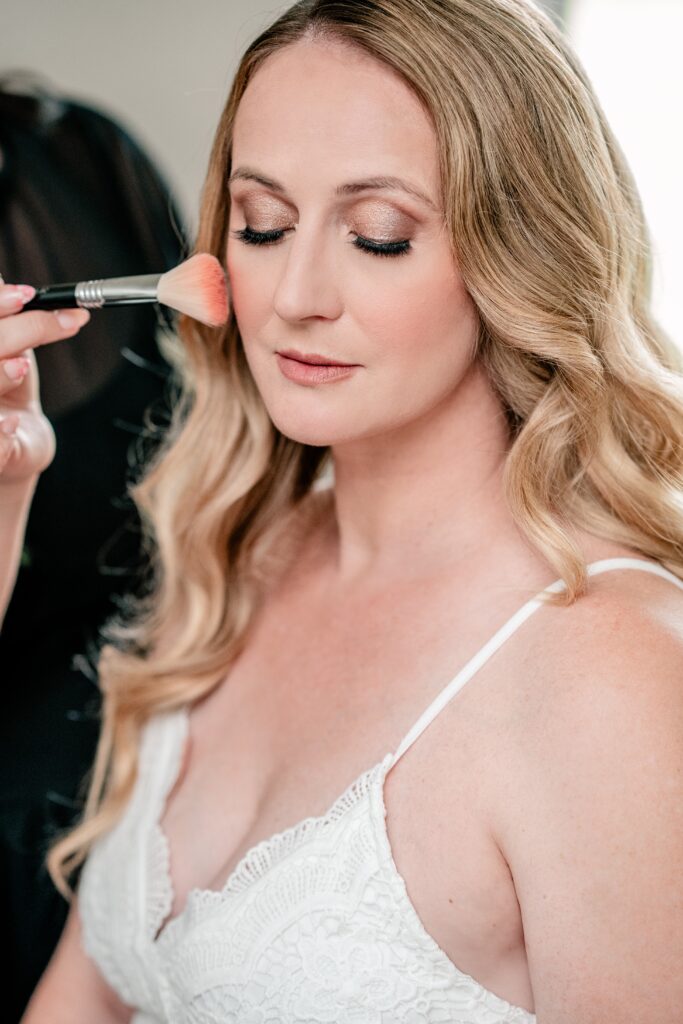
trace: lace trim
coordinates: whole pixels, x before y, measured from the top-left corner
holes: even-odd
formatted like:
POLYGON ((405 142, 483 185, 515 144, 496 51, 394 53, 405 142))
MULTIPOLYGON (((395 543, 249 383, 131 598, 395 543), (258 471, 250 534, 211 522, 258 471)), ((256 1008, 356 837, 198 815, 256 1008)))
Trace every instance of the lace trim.
MULTIPOLYGON (((346 815, 365 798, 384 763, 383 761, 364 772, 352 782, 323 815, 309 817, 258 843, 242 857, 220 891, 224 894, 237 894, 251 887, 274 866, 303 845, 307 839, 327 830, 346 815)), ((386 755, 386 760, 392 755, 386 755)))
MULTIPOLYGON (((144 928, 147 938, 152 941, 158 936, 172 908, 174 896, 170 859, 170 847, 166 836, 159 823, 168 796, 179 775, 186 743, 189 721, 185 708, 170 714, 164 722, 174 727, 170 737, 170 748, 167 752, 165 765, 148 813, 152 823, 147 839, 145 853, 145 884, 146 894, 144 928)), ((155 728, 149 727, 141 750, 139 783, 142 789, 157 766, 152 758, 160 756, 155 728)))
POLYGON ((147 848, 145 883, 147 889, 145 928, 146 937, 153 942, 171 911, 173 903, 173 889, 171 879, 169 843, 166 836, 159 825, 154 823, 147 848))
MULTIPOLYGON (((386 770, 394 754, 388 752, 383 760, 365 771, 350 784, 323 815, 309 817, 259 842, 244 854, 221 887, 216 889, 194 887, 188 893, 185 907, 174 917, 161 926, 173 903, 174 889, 170 866, 170 853, 168 840, 159 823, 166 795, 170 791, 179 770, 179 763, 174 766, 175 776, 169 779, 154 822, 150 839, 150 850, 154 847, 155 861, 149 865, 160 877, 152 899, 148 901, 148 934, 162 942, 192 913, 200 906, 214 906, 231 896, 235 896, 251 888, 274 867, 306 843, 311 837, 327 830, 340 820, 366 796, 380 774, 386 770), (159 920, 160 907, 166 907, 164 917, 159 920)), ((176 762, 180 759, 182 744, 176 753, 176 762)), ((153 876, 147 875, 148 885, 153 876)))

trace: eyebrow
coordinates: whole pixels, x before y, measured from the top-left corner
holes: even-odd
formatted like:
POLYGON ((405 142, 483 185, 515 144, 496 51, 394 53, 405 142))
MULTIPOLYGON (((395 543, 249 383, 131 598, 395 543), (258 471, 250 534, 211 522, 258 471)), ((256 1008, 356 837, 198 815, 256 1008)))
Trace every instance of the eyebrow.
MULTIPOLYGON (((398 177, 385 175, 368 177, 360 180, 339 185, 335 190, 335 196, 347 196, 371 190, 400 190, 423 202, 433 210, 438 210, 433 202, 421 189, 398 177)), ((228 180, 228 185, 237 180, 245 180, 254 181, 277 193, 286 194, 286 189, 282 184, 259 173, 255 169, 245 166, 233 171, 228 180)))

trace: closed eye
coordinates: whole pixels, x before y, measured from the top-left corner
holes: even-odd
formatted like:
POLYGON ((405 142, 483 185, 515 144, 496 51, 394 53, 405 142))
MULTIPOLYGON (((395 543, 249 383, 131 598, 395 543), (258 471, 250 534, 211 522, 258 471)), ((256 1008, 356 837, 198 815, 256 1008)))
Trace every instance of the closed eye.
MULTIPOLYGON (((356 248, 376 256, 399 256, 407 254, 411 248, 410 240, 382 243, 357 235, 352 243, 356 248)), ((250 245, 268 245, 278 242, 285 234, 285 230, 277 230, 265 232, 255 232, 247 225, 245 228, 231 232, 233 236, 250 245)))

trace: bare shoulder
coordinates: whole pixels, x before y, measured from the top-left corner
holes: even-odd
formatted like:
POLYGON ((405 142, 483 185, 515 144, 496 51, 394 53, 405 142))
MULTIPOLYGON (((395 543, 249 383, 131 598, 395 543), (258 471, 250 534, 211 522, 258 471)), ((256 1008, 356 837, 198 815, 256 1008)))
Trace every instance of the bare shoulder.
POLYGON ((499 809, 498 841, 512 874, 522 914, 528 958, 539 1024, 594 1024, 607 1020, 673 1020, 683 1004, 683 919, 676 909, 683 900, 683 629, 683 591, 668 579, 642 571, 613 571, 597 577, 589 592, 569 608, 543 609, 544 627, 538 646, 539 671, 534 681, 526 734, 515 737, 510 748, 514 797, 499 809))
POLYGON ((656 704, 668 695, 683 697, 683 586, 652 572, 628 569, 608 572, 591 577, 588 592, 569 607, 543 609, 537 644, 540 671, 535 682, 551 702, 557 700, 571 719, 571 707, 575 706, 577 716, 590 707, 596 712, 617 711, 619 702, 624 703, 624 712, 649 703, 656 704))

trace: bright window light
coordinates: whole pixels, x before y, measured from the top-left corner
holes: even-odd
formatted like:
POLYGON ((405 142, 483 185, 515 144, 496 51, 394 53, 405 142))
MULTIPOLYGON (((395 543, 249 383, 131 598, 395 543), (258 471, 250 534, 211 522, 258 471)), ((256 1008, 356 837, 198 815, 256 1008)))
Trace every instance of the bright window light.
POLYGON ((574 0, 569 6, 567 28, 574 47, 592 82, 601 104, 631 167, 641 196, 654 250, 653 289, 653 311, 658 322, 674 341, 683 349, 683 322, 681 297, 683 273, 683 203, 681 199, 681 178, 683 150, 681 110, 683 99, 683 58, 680 51, 683 34, 683 2, 679 0, 574 0))

